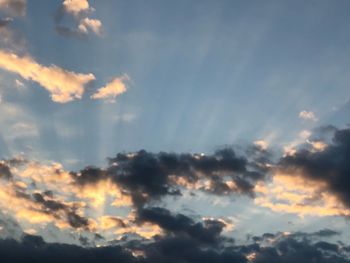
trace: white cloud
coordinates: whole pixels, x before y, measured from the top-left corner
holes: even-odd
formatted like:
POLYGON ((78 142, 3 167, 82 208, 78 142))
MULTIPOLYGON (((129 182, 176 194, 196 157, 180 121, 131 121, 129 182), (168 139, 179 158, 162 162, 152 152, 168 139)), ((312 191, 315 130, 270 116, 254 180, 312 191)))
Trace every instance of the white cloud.
POLYGON ((15 79, 15 84, 17 88, 23 88, 25 86, 23 82, 17 79, 15 79))
POLYGON ((315 113, 311 111, 306 111, 304 110, 300 112, 299 115, 300 118, 306 120, 317 121, 317 119, 315 113))
POLYGON ((312 134, 311 132, 307 130, 304 130, 299 133, 299 137, 304 140, 308 139, 311 135, 312 134))
POLYGON ((269 143, 267 141, 263 140, 256 140, 258 141, 254 141, 254 145, 261 149, 262 150, 267 150, 267 149, 269 145, 269 143))
POLYGON ((79 25, 78 27, 79 31, 85 34, 87 34, 90 30, 96 34, 96 35, 100 35, 101 34, 102 24, 100 20, 94 19, 85 18, 81 20, 79 25))
MULTIPOLYGON (((59 25, 57 26, 58 32, 59 32, 65 35, 72 36, 76 36, 81 37, 82 35, 86 35, 91 32, 97 35, 101 35, 102 27, 102 23, 100 20, 91 18, 88 15, 95 11, 89 4, 88 0, 64 0, 63 5, 63 9, 65 13, 72 16, 74 21, 74 25, 67 27, 63 27, 59 25)), ((57 22, 60 23, 63 18, 62 18, 57 22)))

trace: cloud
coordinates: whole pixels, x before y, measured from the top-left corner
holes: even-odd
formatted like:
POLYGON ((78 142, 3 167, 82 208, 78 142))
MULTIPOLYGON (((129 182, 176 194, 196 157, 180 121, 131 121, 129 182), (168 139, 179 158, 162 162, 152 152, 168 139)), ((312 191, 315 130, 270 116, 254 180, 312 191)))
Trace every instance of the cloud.
POLYGON ((17 16, 24 16, 26 12, 26 0, 0 0, 0 10, 2 10, 9 15, 14 17, 17 16))
POLYGON ((294 262, 307 263, 311 260, 315 262, 330 263, 344 263, 349 262, 347 254, 349 247, 338 243, 333 243, 315 238, 314 233, 303 233, 298 232, 290 234, 278 233, 274 234, 266 233, 261 236, 254 237, 254 241, 250 243, 241 245, 234 245, 229 243, 218 245, 218 247, 203 245, 190 238, 182 236, 166 237, 158 239, 152 242, 145 243, 141 242, 133 242, 125 243, 119 242, 115 245, 111 245, 100 247, 84 247, 73 245, 54 243, 46 243, 42 237, 33 235, 23 234, 20 240, 7 239, 5 240, 0 240, 0 253, 3 259, 7 262, 25 262, 29 258, 37 263, 46 262, 77 262, 96 263, 101 261, 101 257, 106 262, 136 263, 167 262, 175 263, 177 262, 196 263, 194 262, 243 263, 253 262, 256 263, 264 263, 279 262, 283 263, 294 262))
POLYGON ((170 213, 170 211, 164 208, 153 207, 141 210, 138 216, 138 220, 154 223, 158 225, 163 229, 169 232, 174 233, 182 233, 187 235, 190 237, 198 240, 205 243, 215 243, 216 239, 220 234, 224 228, 224 224, 222 222, 213 220, 213 221, 207 220, 208 224, 204 225, 199 223, 195 223, 192 219, 182 214, 178 214, 174 215, 170 213))
POLYGON ((19 51, 21 52, 25 49, 26 43, 25 39, 21 33, 11 28, 12 18, 7 18, 3 19, 0 19, 0 49, 13 50, 19 51))
POLYGON ((87 34, 90 30, 97 35, 99 35, 101 34, 102 24, 100 20, 94 19, 85 18, 81 20, 78 27, 79 31, 83 33, 83 34, 87 34))
POLYGON ((317 121, 317 119, 315 113, 311 111, 306 111, 304 110, 299 113, 299 117, 304 120, 317 121))
POLYGON ((25 84, 21 81, 17 79, 16 78, 15 83, 16 87, 20 89, 24 88, 25 86, 25 84))
POLYGON ((324 147, 321 145, 319 149, 315 151, 315 144, 311 150, 303 148, 299 150, 292 156, 286 156, 280 160, 279 165, 284 172, 290 174, 299 174, 308 180, 316 182, 320 184, 324 184, 326 189, 340 199, 345 206, 350 207, 350 195, 348 190, 350 186, 350 179, 348 175, 350 174, 350 128, 345 129, 339 129, 335 131, 332 141, 328 146, 324 147))
POLYGON ((0 18, 0 28, 3 27, 8 26, 12 20, 13 19, 7 18, 3 18, 5 19, 0 18))
POLYGON ((12 174, 8 165, 4 162, 0 162, 0 178, 6 177, 4 178, 9 179, 12 177, 12 174))
POLYGON ((62 6, 56 13, 55 19, 56 27, 56 31, 63 36, 74 37, 82 38, 86 36, 91 32, 98 36, 102 36, 102 22, 98 19, 89 17, 89 15, 95 11, 89 4, 88 0, 64 0, 62 6), (66 18, 73 18, 73 22, 69 19, 66 18))
POLYGON ((254 141, 254 145, 258 147, 262 150, 267 150, 267 149, 269 145, 269 143, 267 141, 263 140, 256 140, 258 141, 254 141))
POLYGON ((254 201, 257 205, 268 208, 275 212, 295 214, 301 217, 308 216, 317 216, 321 217, 328 216, 350 216, 350 210, 331 192, 327 189, 327 185, 321 182, 306 178, 299 174, 282 174, 278 172, 272 176, 272 180, 268 182, 262 182, 255 186, 255 190, 257 197, 254 201))
POLYGON ((122 75, 124 76, 114 78, 111 82, 107 83, 106 86, 102 87, 101 88, 97 90, 97 92, 92 95, 91 94, 91 99, 106 99, 113 102, 115 101, 116 97, 126 92, 127 88, 125 82, 129 80, 130 78, 126 75, 122 75))
POLYGON ((72 72, 54 65, 48 66, 41 65, 32 58, 28 56, 20 57, 13 53, 6 52, 0 50, 0 68, 1 68, 10 72, 18 74, 25 79, 34 81, 50 92, 52 100, 59 103, 64 103, 81 98, 84 92, 84 85, 85 85, 95 79, 94 74, 84 74, 72 72))
POLYGON ((75 16, 79 15, 82 12, 86 12, 90 10, 89 2, 86 0, 64 0, 63 5, 63 7, 66 12, 71 14, 75 16))
POLYGON ((309 215, 314 216, 343 216, 348 217, 350 214, 350 196, 348 190, 350 186, 350 182, 348 176, 350 172, 349 166, 350 160, 350 129, 336 129, 335 127, 328 126, 315 129, 313 136, 309 131, 302 133, 307 135, 302 137, 306 140, 304 144, 300 144, 298 148, 294 148, 292 153, 283 156, 270 170, 271 176, 271 180, 261 181, 255 185, 256 198, 255 203, 261 206, 266 207, 276 212, 285 213, 292 213, 301 216, 309 215), (333 138, 327 139, 331 133, 333 138))
MULTIPOLYGON (((179 195, 181 187, 199 190, 214 194, 225 195, 232 193, 242 193, 251 194, 254 187, 254 182, 264 179, 264 172, 257 170, 248 160, 241 156, 237 156, 233 149, 229 148, 225 148, 215 152, 213 155, 187 154, 163 153, 155 154, 144 151, 140 151, 132 154, 119 154, 114 158, 110 158, 110 166, 105 173, 100 173, 99 178, 94 176, 94 180, 99 180, 105 177, 109 177, 116 183, 131 194, 133 201, 136 206, 140 206, 151 200, 155 200, 167 195, 179 195)), ((82 183, 91 181, 91 177, 80 176, 78 180, 82 183)))
POLYGON ((104 247, 98 248, 83 248, 79 246, 54 243, 46 243, 40 236, 24 235, 21 241, 9 240, 0 240, 0 253, 3 261, 16 263, 19 262, 27 262, 29 258, 31 261, 39 263, 43 262, 51 262, 55 263, 64 262, 70 263, 77 262, 95 263, 100 262, 102 258, 105 262, 114 262, 127 263, 138 262, 138 260, 133 257, 131 253, 117 246, 104 247))
POLYGON ((170 196, 180 197, 182 191, 199 191, 218 196, 236 194, 243 194, 252 195, 254 184, 264 178, 264 174, 260 174, 248 160, 239 156, 230 148, 219 150, 211 155, 163 153, 154 154, 144 151, 129 154, 121 153, 109 160, 108 168, 87 167, 79 172, 65 171, 60 163, 43 164, 33 161, 17 159, 3 160, 1 164, 0 206, 2 210, 12 215, 22 224, 32 223, 31 229, 45 229, 50 225, 75 233, 80 229, 89 233, 94 233, 111 238, 119 238, 124 235, 134 235, 148 239, 164 233, 182 234, 192 238, 202 239, 206 242, 213 242, 227 226, 227 222, 213 218, 204 218, 202 223, 198 222, 183 214, 171 212, 164 208, 149 206, 156 204, 160 204, 163 198, 170 196), (113 216, 109 211, 125 210, 124 216, 113 216), (173 226, 179 223, 179 227, 173 226))
MULTIPOLYGON (((209 155, 200 154, 152 153, 141 151, 133 153, 120 153, 115 157, 109 159, 109 165, 105 168, 89 167, 77 172, 65 171, 59 163, 44 164, 20 159, 4 160, 0 163, 0 209, 19 221, 19 226, 33 233, 39 233, 50 225, 54 225, 58 231, 67 231, 81 246, 45 242, 42 237, 23 234, 22 240, 0 240, 0 253, 12 262, 22 260, 21 256, 29 257, 39 263, 43 260, 54 262, 60 260, 56 253, 65 255, 65 262, 73 262, 78 254, 80 260, 86 257, 87 262, 99 262, 101 258, 122 262, 209 262, 292 262, 296 259, 301 262, 308 262, 312 258, 319 262, 345 262, 349 248, 341 243, 331 243, 326 240, 342 235, 331 229, 324 229, 311 233, 296 232, 266 233, 261 236, 255 236, 244 243, 238 243, 224 231, 232 225, 219 218, 199 217, 172 210, 160 205, 167 205, 160 199, 170 196, 180 198, 184 190, 195 191, 218 196, 240 194, 256 195, 255 202, 264 207, 263 201, 271 204, 271 209, 275 211, 301 214, 346 215, 347 208, 338 201, 339 196, 331 189, 328 181, 310 177, 303 171, 296 176, 284 162, 288 157, 283 157, 277 164, 266 170, 267 152, 253 145, 244 156, 237 155, 233 148, 224 148, 209 155), (95 241, 104 246, 96 247, 95 241), (75 249, 75 254, 71 254, 71 250, 75 249), (270 181, 267 172, 272 176, 270 181)), ((334 142, 321 152, 309 150, 311 155, 323 154, 333 147, 340 147, 346 140, 342 130, 336 130, 334 142)), ((300 148, 293 157, 300 155, 300 148)))

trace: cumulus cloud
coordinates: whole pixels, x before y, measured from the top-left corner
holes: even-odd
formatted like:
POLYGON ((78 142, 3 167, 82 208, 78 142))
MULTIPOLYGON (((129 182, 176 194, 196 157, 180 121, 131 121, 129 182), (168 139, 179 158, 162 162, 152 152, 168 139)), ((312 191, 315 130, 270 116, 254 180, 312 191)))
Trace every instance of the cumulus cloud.
POLYGON ((177 235, 184 235, 201 243, 210 244, 214 244, 218 243, 220 238, 224 238, 220 236, 220 235, 226 225, 221 221, 213 219, 207 219, 202 223, 194 222, 194 220, 187 216, 182 214, 178 214, 174 215, 168 210, 163 208, 155 207, 151 208, 146 208, 141 210, 138 217, 138 220, 149 222, 159 225, 162 229, 170 233, 177 235))
POLYGON ((91 16, 89 15, 95 11, 89 4, 88 0, 65 0, 62 5, 62 8, 58 10, 55 19, 56 27, 56 31, 60 34, 65 36, 80 37, 85 37, 91 32, 97 35, 102 36, 102 22, 98 19, 89 17, 91 16), (72 18, 73 22, 66 18, 68 17, 72 18))
POLYGON ((350 158, 350 129, 338 129, 329 126, 316 129, 316 135, 311 136, 309 131, 306 137, 309 138, 297 148, 294 148, 293 153, 283 156, 275 166, 270 170, 271 174, 271 180, 262 181, 255 185, 254 190, 257 196, 255 203, 261 206, 266 207, 276 212, 296 214, 300 216, 310 215, 313 216, 343 216, 348 217, 350 214, 350 196, 348 190, 350 186, 350 182, 348 176, 350 172, 349 168, 350 158), (333 133, 333 138, 330 142, 326 142, 317 138, 322 136, 325 131, 333 133))
POLYGON ((299 115, 300 118, 305 120, 316 121, 317 121, 317 118, 314 112, 310 111, 306 111, 304 110, 300 112, 299 115))
POLYGON ((32 58, 28 56, 20 57, 13 53, 0 50, 0 68, 1 68, 10 72, 18 74, 25 79, 35 81, 48 91, 50 92, 52 100, 59 103, 64 103, 81 98, 84 92, 84 85, 85 85, 95 79, 94 74, 82 74, 66 70, 55 65, 45 66, 41 65, 32 58))
POLYGON ((114 102, 117 96, 118 96, 126 92, 127 88, 126 83, 124 83, 130 79, 127 75, 122 75, 124 76, 114 78, 111 82, 107 83, 106 86, 102 87, 96 91, 97 92, 90 96, 93 99, 106 99, 109 101, 114 102))
POLYGON ((79 31, 85 34, 86 34, 90 31, 91 31, 97 35, 99 35, 101 34, 102 24, 100 20, 96 19, 85 18, 81 20, 78 27, 79 31))
POLYGON ((254 141, 254 145, 258 147, 262 150, 267 150, 269 146, 269 143, 267 141, 263 140, 256 140, 258 141, 254 141))
POLYGON ((255 186, 255 191, 258 197, 254 200, 257 205, 268 208, 277 213, 284 213, 295 214, 301 217, 308 216, 316 216, 320 217, 329 216, 350 216, 350 210, 331 192, 330 192, 325 183, 309 179, 297 174, 282 174, 277 172, 277 173, 273 175, 272 180, 268 182, 263 182, 255 186))
POLYGON ((332 143, 326 146, 323 144, 318 145, 314 143, 312 150, 303 148, 297 151, 294 155, 285 157, 281 159, 279 164, 282 170, 283 170, 287 173, 294 174, 301 174, 306 178, 325 185, 328 191, 329 191, 335 195, 348 207, 350 206, 350 197, 348 189, 349 189, 350 185, 349 175, 350 171, 349 165, 350 161, 350 129, 345 129, 335 130, 332 143), (317 150, 315 151, 315 146, 317 150))
POLYGON ((66 12, 76 16, 80 14, 82 12, 86 12, 90 10, 90 8, 88 0, 64 0, 63 5, 63 7, 66 12))

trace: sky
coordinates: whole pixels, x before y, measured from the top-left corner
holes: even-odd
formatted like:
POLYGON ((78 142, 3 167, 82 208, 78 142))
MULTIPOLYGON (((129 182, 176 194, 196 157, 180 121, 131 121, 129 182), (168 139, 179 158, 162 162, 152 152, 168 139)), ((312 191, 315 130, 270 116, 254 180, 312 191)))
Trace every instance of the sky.
POLYGON ((350 262, 350 233, 348 229, 350 210, 350 99, 349 78, 350 32, 349 1, 235 0, 202 1, 127 0, 0 0, 0 257, 7 262, 63 262, 227 262, 350 262))

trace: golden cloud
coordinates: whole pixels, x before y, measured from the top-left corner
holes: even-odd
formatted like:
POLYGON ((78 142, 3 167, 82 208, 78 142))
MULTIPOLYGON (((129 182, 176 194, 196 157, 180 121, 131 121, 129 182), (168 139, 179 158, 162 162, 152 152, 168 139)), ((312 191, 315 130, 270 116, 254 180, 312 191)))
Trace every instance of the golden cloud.
POLYGON ((105 86, 98 89, 96 93, 91 96, 92 99, 108 99, 114 102, 114 99, 121 94, 125 92, 126 92, 127 88, 125 82, 129 80, 130 79, 127 75, 123 75, 123 76, 115 78, 105 86))
POLYGON ((82 12, 85 12, 89 10, 90 9, 89 4, 90 3, 86 0, 64 0, 63 5, 64 9, 66 12, 76 16, 77 15, 82 12))
POLYGON ((4 51, 0 51, 0 68, 18 74, 25 79, 35 81, 51 93, 52 100, 59 103, 64 103, 81 98, 84 92, 84 86, 96 78, 93 74, 81 74, 66 70, 55 65, 52 65, 47 67, 39 64, 32 58, 28 56, 20 57, 13 53, 9 53, 4 51))
POLYGON ((272 178, 272 182, 260 182, 255 187, 255 191, 257 195, 255 202, 257 205, 268 208, 275 212, 296 214, 302 217, 307 216, 349 216, 350 212, 335 195, 328 191, 325 183, 304 178, 302 174, 284 174, 277 172, 272 178))

